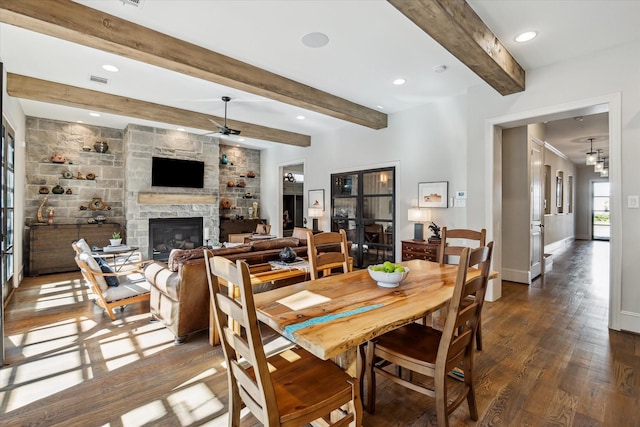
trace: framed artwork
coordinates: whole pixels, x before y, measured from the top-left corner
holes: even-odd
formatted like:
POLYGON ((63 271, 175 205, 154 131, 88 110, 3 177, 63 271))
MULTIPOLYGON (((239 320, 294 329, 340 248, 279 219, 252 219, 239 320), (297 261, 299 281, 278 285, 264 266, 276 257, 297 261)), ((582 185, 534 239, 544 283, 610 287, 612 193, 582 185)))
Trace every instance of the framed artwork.
POLYGON ((431 208, 448 208, 448 181, 441 181, 439 182, 429 182, 419 183, 418 192, 418 207, 431 208))
POLYGON ((308 208, 312 208, 325 210, 324 197, 324 189, 318 189, 316 190, 309 190, 308 208))

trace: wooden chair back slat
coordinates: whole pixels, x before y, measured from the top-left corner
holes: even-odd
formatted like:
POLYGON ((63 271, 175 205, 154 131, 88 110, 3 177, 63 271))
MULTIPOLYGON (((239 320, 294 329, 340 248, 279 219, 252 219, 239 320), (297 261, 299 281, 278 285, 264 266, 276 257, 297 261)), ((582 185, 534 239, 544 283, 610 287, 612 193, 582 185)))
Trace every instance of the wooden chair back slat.
POLYGON ((350 271, 349 260, 349 256, 345 229, 340 229, 339 232, 323 232, 314 235, 311 231, 307 231, 307 237, 308 259, 310 267, 311 278, 315 280, 321 277, 320 273, 322 272, 322 277, 331 274, 332 269, 342 268, 343 273, 350 271), (318 247, 327 244, 340 244, 340 252, 319 252, 318 247))
POLYGON ((445 263, 450 263, 449 256, 455 256, 459 257, 463 248, 469 246, 467 241, 475 241, 478 247, 482 247, 486 245, 486 228, 479 231, 467 229, 448 229, 447 227, 443 227, 441 231, 441 241, 438 253, 438 262, 442 264, 445 263), (464 243, 464 245, 460 245, 460 243, 464 243))

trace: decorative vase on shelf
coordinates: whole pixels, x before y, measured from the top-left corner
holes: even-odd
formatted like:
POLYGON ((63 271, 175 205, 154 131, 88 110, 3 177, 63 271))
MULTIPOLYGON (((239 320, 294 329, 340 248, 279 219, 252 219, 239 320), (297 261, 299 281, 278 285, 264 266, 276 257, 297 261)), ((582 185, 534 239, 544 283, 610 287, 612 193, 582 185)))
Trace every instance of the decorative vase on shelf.
POLYGON ((94 144, 94 148, 96 152, 101 153, 105 153, 107 152, 109 147, 107 142, 105 141, 96 141, 94 144))

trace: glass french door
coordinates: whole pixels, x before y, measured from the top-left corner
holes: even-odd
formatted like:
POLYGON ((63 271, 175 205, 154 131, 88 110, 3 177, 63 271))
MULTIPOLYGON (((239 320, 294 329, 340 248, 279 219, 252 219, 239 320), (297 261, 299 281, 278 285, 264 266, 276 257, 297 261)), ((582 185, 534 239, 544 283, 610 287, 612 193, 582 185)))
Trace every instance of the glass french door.
POLYGON ((0 208, 1 212, 0 231, 1 235, 0 258, 0 283, 1 287, 0 314, 0 365, 2 365, 4 358, 4 314, 3 310, 4 302, 8 297, 14 272, 14 175, 15 141, 13 132, 3 118, 1 122, 1 126, 0 177, 1 186, 0 191, 0 208))
POLYGON ((355 267, 361 268, 387 260, 394 261, 395 245, 395 168, 382 168, 344 173, 332 174, 331 201, 331 209, 332 231, 345 230, 348 238, 352 243, 351 255, 353 258, 355 267))
POLYGON ((610 183, 607 181, 601 182, 596 180, 592 185, 592 240, 610 240, 610 183))

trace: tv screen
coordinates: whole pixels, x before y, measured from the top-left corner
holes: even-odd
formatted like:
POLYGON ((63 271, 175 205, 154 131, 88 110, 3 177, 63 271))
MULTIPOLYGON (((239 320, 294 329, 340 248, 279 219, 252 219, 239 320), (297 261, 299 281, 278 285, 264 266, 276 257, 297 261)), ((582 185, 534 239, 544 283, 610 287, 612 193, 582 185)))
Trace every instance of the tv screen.
POLYGON ((152 160, 152 186, 176 187, 203 188, 204 184, 204 162, 200 161, 153 157, 152 160))

